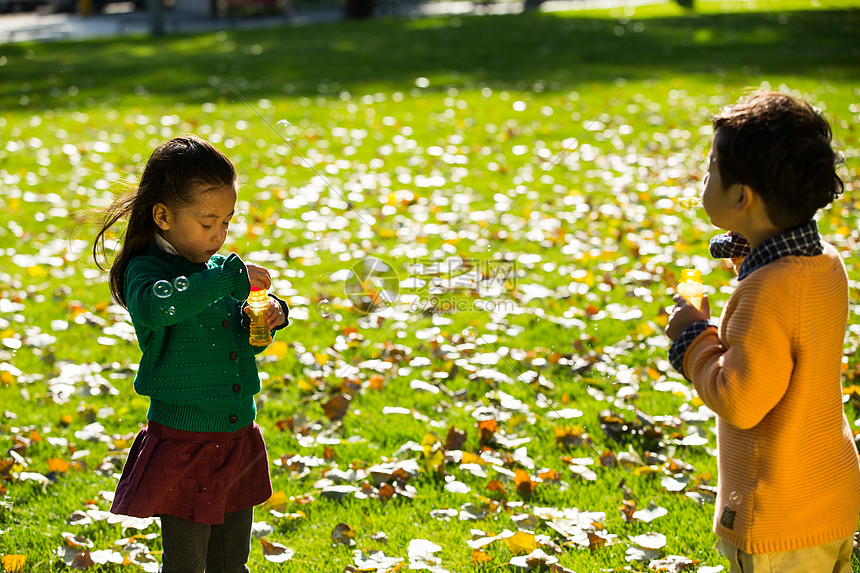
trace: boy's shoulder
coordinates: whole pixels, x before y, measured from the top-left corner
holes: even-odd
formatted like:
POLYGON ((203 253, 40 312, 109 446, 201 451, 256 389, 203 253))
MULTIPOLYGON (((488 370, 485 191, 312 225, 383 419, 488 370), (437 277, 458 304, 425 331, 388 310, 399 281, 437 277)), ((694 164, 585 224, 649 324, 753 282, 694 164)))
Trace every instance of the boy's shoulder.
POLYGON ((738 283, 738 290, 749 292, 753 290, 766 292, 777 300, 785 300, 798 291, 799 287, 803 284, 816 284, 822 281, 828 282, 847 280, 847 271, 842 257, 837 249, 827 241, 821 241, 823 248, 822 254, 813 256, 788 255, 779 258, 754 270, 738 283))

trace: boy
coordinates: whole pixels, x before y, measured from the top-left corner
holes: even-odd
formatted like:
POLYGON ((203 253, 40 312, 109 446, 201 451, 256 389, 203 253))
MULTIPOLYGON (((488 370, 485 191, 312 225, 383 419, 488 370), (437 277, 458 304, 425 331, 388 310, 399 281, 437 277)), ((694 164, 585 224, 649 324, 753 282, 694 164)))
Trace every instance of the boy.
POLYGON ((830 125, 808 103, 781 93, 760 92, 724 110, 713 119, 714 135, 701 203, 713 224, 730 232, 711 241, 711 255, 720 258, 743 258, 738 268, 738 285, 723 311, 718 328, 709 322, 710 310, 706 297, 700 311, 678 295, 665 333, 672 341, 668 359, 693 383, 702 401, 717 414, 719 480, 714 527, 733 572, 851 572, 852 540, 860 511, 860 463, 841 399, 841 367, 848 312, 848 286, 845 266, 835 248, 820 239, 813 215, 836 198, 844 188, 836 172, 837 156, 831 147, 830 125))

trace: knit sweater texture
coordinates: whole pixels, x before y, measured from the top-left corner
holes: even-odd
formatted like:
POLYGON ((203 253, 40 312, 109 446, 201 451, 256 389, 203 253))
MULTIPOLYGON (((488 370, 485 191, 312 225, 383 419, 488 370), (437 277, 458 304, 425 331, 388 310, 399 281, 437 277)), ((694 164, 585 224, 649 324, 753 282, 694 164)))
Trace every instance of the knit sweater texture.
POLYGON ((787 256, 756 269, 738 284, 722 313, 719 329, 710 326, 695 338, 684 355, 683 368, 705 404, 717 414, 719 480, 714 529, 721 538, 750 554, 774 553, 810 547, 849 537, 856 530, 860 511, 860 469, 858 454, 842 404, 841 367, 848 312, 848 287, 845 266, 835 248, 825 242, 823 254, 815 256, 787 256))
MULTIPOLYGON (((251 288, 245 265, 237 254, 215 255, 205 264, 193 263, 180 256, 162 252, 154 243, 144 254, 131 260, 125 274, 125 293, 129 311, 142 353, 134 384, 136 393, 151 398, 148 419, 176 429, 199 432, 233 432, 250 424, 257 416, 254 395, 262 389, 254 355, 265 349, 248 344, 249 332, 242 308, 251 288), (161 280, 172 285, 158 292, 154 287, 161 280), (178 277, 187 278, 187 287, 183 288, 183 281, 175 282, 178 277)), ((287 314, 286 303, 274 297, 282 306, 287 314)))

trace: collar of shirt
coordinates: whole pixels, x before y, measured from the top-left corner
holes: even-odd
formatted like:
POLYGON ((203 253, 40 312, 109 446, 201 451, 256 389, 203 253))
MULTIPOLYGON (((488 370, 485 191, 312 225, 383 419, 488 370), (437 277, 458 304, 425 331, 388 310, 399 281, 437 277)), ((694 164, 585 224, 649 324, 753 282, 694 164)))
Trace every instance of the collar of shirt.
POLYGON ((161 233, 155 233, 154 237, 156 245, 164 252, 170 254, 179 256, 178 251, 174 248, 172 244, 170 243, 159 234, 161 233))
POLYGON ((784 256, 816 256, 822 254, 824 250, 815 220, 810 220, 781 234, 766 240, 752 250, 742 263, 738 271, 738 280, 742 280, 755 270, 784 256))

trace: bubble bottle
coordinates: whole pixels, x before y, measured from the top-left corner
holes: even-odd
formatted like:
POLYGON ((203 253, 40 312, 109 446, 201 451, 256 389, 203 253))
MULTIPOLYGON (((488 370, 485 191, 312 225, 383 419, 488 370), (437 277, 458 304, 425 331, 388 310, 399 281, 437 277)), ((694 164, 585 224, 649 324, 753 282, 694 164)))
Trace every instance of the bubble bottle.
POLYGON ((683 269, 681 272, 681 279, 677 287, 677 292, 698 310, 701 310, 702 299, 704 295, 704 288, 701 270, 693 269, 683 269))
POLYGON ((266 311, 270 303, 268 295, 266 290, 259 287, 251 287, 251 291, 247 301, 250 311, 250 336, 249 341, 251 345, 258 346, 265 346, 272 343, 272 336, 267 324, 266 311))

